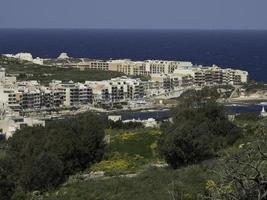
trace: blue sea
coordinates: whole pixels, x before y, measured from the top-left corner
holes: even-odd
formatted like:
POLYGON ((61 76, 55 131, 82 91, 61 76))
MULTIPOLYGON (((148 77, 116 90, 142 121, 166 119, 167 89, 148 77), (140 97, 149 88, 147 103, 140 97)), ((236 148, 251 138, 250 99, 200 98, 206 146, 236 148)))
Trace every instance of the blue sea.
MULTIPOLYGON (((171 117, 172 115, 172 111, 168 109, 165 109, 165 110, 137 111, 129 112, 131 111, 124 112, 114 113, 122 116, 122 120, 137 119, 145 120, 151 118, 153 118, 160 121, 171 117)), ((261 114, 260 113, 262 109, 262 105, 258 104, 248 104, 230 105, 230 104, 226 107, 226 111, 230 114, 233 113, 237 114, 247 112, 253 112, 259 114, 261 114)), ((266 108, 267 103, 267 101, 264 105, 265 105, 266 108)))
POLYGON ((191 61, 195 64, 209 65, 216 64, 222 67, 230 67, 243 69, 249 71, 251 79, 259 81, 267 82, 267 31, 215 31, 193 30, 95 30, 88 29, 86 30, 75 29, 71 30, 59 29, 0 29, 0 54, 8 53, 31 52, 34 57, 56 57, 62 52, 66 52, 73 57, 84 57, 104 59, 108 59, 127 58, 137 60, 154 59, 177 60, 191 61))

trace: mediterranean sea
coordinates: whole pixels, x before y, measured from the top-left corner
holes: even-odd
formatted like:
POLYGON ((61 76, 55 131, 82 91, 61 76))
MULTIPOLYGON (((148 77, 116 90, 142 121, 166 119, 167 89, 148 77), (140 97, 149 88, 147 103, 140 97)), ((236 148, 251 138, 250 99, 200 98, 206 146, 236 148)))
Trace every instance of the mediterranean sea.
POLYGON ((41 57, 45 58, 52 57, 56 57, 62 52, 66 52, 72 57, 85 57, 103 59, 111 59, 127 58, 135 60, 157 59, 190 61, 196 64, 209 65, 216 64, 222 67, 229 67, 247 70, 252 80, 267 82, 267 31, 216 31, 194 30, 101 30, 85 29, 87 30, 77 29, 0 29, 0 54, 26 52, 32 53, 34 57, 41 57))

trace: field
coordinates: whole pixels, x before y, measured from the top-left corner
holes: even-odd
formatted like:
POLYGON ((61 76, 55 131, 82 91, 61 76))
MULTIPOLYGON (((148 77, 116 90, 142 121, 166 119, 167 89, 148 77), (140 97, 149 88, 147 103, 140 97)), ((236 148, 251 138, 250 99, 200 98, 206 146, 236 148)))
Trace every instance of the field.
POLYGON ((92 166, 88 171, 103 171, 110 175, 117 174, 124 174, 135 173, 139 171, 144 169, 149 163, 158 163, 158 158, 156 150, 156 141, 159 135, 160 135, 160 131, 156 129, 124 130, 110 130, 106 130, 107 137, 110 137, 110 142, 107 148, 106 154, 104 160, 92 166))
POLYGON ((212 178, 212 174, 209 170, 211 163, 209 164, 205 164, 195 165, 177 170, 154 168, 149 168, 140 175, 132 178, 122 178, 118 177, 102 180, 95 180, 72 184, 67 185, 52 193, 46 194, 44 200, 82 200, 95 199, 102 200, 134 200, 138 199, 147 200, 168 200, 180 197, 184 199, 191 199, 201 193, 203 194, 206 186, 207 179, 212 178))
POLYGON ((217 173, 223 170, 223 164, 221 158, 240 151, 240 145, 247 144, 255 140, 255 134, 266 134, 266 129, 262 125, 266 124, 266 119, 255 118, 250 114, 245 114, 238 117, 235 122, 243 129, 244 137, 240 138, 233 146, 230 146, 217 153, 220 158, 213 158, 200 163, 178 168, 176 171, 168 167, 157 167, 150 165, 153 163, 163 163, 157 154, 156 147, 156 140, 160 134, 160 130, 152 129, 124 130, 106 130, 106 134, 110 136, 110 144, 108 147, 108 151, 104 160, 94 165, 85 172, 88 173, 91 171, 105 171, 106 176, 101 178, 92 179, 69 183, 62 186, 55 190, 45 194, 44 197, 45 200, 85 200, 89 199, 106 200, 133 200, 137 199, 148 200, 163 200, 182 199, 187 200, 201 198, 209 187, 209 183, 213 183, 218 181, 219 177, 217 173))
POLYGON ((110 144, 104 160, 99 163, 95 164, 89 169, 85 173, 93 171, 104 171, 107 176, 103 179, 97 179, 67 184, 61 187, 57 190, 46 194, 44 200, 51 200, 62 199, 67 200, 85 200, 89 199, 110 200, 133 200, 137 199, 148 200, 168 200, 173 195, 177 196, 182 195, 185 199, 189 199, 193 196, 204 192, 206 183, 209 178, 212 178, 212 174, 209 169, 216 165, 217 161, 208 161, 201 164, 195 165, 177 170, 173 170, 168 167, 155 167, 150 164, 155 163, 164 163, 158 157, 156 149, 156 141, 161 132, 156 129, 139 129, 137 130, 106 130, 107 136, 110 136, 110 144))

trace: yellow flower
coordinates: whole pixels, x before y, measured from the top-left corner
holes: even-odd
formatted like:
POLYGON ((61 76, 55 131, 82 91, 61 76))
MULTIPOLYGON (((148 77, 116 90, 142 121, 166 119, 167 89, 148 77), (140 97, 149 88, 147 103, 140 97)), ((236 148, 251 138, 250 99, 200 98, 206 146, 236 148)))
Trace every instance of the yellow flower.
POLYGON ((115 160, 105 160, 92 166, 91 169, 93 171, 103 171, 108 172, 116 170, 125 170, 129 167, 129 163, 125 160, 121 159, 117 159, 115 160))
POLYGON ((212 180, 208 180, 206 184, 205 189, 209 191, 214 190, 216 187, 216 183, 212 180))
POLYGON ((124 141, 129 139, 135 136, 136 136, 137 133, 129 132, 127 133, 125 133, 117 135, 116 137, 120 140, 124 141))

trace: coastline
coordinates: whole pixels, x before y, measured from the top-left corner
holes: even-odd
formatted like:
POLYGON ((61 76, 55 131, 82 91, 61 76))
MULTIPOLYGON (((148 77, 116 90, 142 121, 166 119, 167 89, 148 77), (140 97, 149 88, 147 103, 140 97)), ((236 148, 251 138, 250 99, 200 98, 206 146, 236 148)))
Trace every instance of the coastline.
POLYGON ((227 99, 226 103, 230 103, 231 104, 235 103, 252 104, 263 103, 267 104, 267 97, 237 97, 235 98, 227 99))

